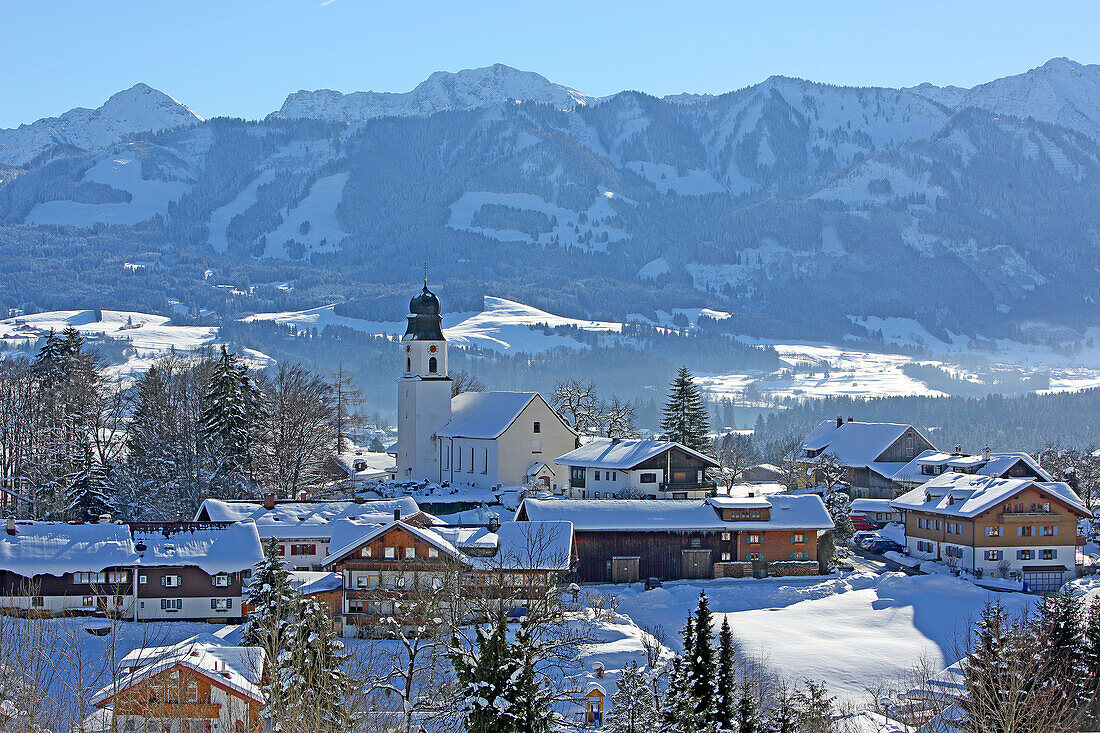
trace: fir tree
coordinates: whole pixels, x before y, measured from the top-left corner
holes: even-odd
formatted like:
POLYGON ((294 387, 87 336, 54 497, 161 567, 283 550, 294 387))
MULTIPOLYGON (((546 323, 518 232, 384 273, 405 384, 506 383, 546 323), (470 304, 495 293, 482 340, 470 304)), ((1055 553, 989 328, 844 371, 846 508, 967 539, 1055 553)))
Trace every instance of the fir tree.
POLYGON ((708 438, 709 420, 701 392, 686 366, 682 366, 670 387, 662 418, 661 429, 667 440, 678 442, 694 450, 704 453, 712 452, 712 444, 708 438))
POLYGON ((960 707, 966 714, 965 730, 969 733, 982 733, 999 729, 1003 711, 1009 708, 1019 708, 1025 703, 1021 681, 1018 677, 1019 668, 1012 658, 1016 651, 1011 627, 1005 609, 998 603, 991 603, 984 608, 978 623, 973 648, 963 665, 965 692, 960 701, 960 707))
POLYGON ((788 689, 784 686, 776 693, 774 701, 768 713, 764 728, 767 733, 797 733, 797 710, 792 696, 788 689))
POLYGON ((693 648, 685 651, 688 656, 687 665, 687 673, 691 694, 695 703, 695 711, 699 719, 709 720, 713 718, 715 703, 713 636, 712 625, 712 617, 709 607, 709 602, 705 592, 701 590, 695 615, 693 648))
POLYGON ((79 471, 68 488, 67 495, 67 504, 63 513, 71 519, 79 521, 94 520, 100 516, 113 514, 115 510, 108 496, 106 471, 100 462, 94 459, 90 446, 84 444, 79 471))
POLYGON ((1076 701, 1085 700, 1089 693, 1087 680, 1088 672, 1085 662, 1088 652, 1081 601, 1068 590, 1046 596, 1039 607, 1039 613, 1036 623, 1036 634, 1039 647, 1043 653, 1041 677, 1040 683, 1053 698, 1052 705, 1059 708, 1075 707, 1076 701))
POLYGON ((832 721, 836 698, 828 695, 827 688, 824 682, 816 682, 812 680, 806 680, 803 690, 799 690, 794 694, 793 698, 798 724, 796 728, 800 733, 829 733, 832 729, 832 721))
POLYGON ((652 695, 646 675, 634 660, 621 671, 617 689, 611 699, 611 708, 607 720, 606 730, 610 733, 647 733, 658 723, 652 695))
POLYGON ((62 365, 63 353, 61 341, 54 329, 51 328, 33 363, 33 369, 40 379, 44 388, 50 389, 63 379, 62 365))
POLYGON ((723 621, 718 638, 719 642, 718 663, 715 680, 715 691, 714 722, 720 730, 733 730, 734 723, 735 687, 734 648, 732 633, 726 616, 723 621))
POLYGON ((296 606, 295 595, 291 585, 291 574, 282 561, 279 553, 280 549, 278 539, 268 538, 262 542, 264 557, 257 565, 248 586, 248 604, 254 609, 249 613, 250 624, 244 635, 244 644, 264 647, 271 658, 275 658, 281 650, 280 643, 284 637, 285 628, 296 606))
POLYGON ((247 367, 238 363, 236 356, 223 347, 208 381, 205 398, 206 406, 202 416, 202 431, 215 456, 215 483, 221 484, 228 493, 241 493, 251 471, 251 462, 261 416, 262 400, 260 393, 249 376, 247 367))
POLYGON ((324 607, 314 599, 306 597, 297 602, 294 616, 285 629, 285 646, 276 658, 274 677, 268 702, 267 718, 274 721, 275 730, 287 729, 287 723, 302 730, 342 732, 352 725, 352 716, 344 701, 351 690, 352 681, 342 668, 346 653, 344 645, 337 637, 324 607))
POLYGON ((684 655, 676 657, 671 664, 668 687, 660 713, 660 720, 663 727, 672 733, 695 733, 702 729, 705 719, 698 716, 696 701, 693 695, 690 674, 691 665, 690 661, 695 645, 695 620, 690 614, 681 632, 684 655))
POLYGON ((1087 704, 1087 715, 1086 719, 1087 729, 1095 729, 1100 726, 1100 660, 1100 598, 1096 598, 1089 604, 1086 616, 1087 620, 1085 627, 1085 639, 1082 662, 1085 691, 1084 698, 1087 704))
MULTIPOLYGON (((756 698, 753 693, 752 685, 749 680, 745 680, 742 684, 737 706, 735 730, 740 733, 763 733, 764 728, 756 698)), ((734 730, 731 726, 728 730, 734 730)))
POLYGON ((851 514, 851 506, 849 497, 847 493, 834 489, 826 494, 824 503, 834 524, 833 537, 836 548, 847 548, 855 532, 851 514))

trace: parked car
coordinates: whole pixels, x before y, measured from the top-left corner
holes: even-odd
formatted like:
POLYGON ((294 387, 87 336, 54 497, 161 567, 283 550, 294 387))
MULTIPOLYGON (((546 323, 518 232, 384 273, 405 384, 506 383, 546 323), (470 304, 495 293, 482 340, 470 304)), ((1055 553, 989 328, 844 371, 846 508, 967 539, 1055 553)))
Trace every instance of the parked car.
POLYGON ((864 541, 879 536, 875 531, 858 531, 854 533, 851 541, 854 546, 861 547, 864 541))
POLYGON ((856 530, 861 530, 868 531, 877 529, 877 525, 870 520, 866 515, 854 513, 850 515, 853 525, 856 530))
POLYGON ((904 549, 901 545, 889 540, 883 539, 871 543, 867 550, 876 554, 882 554, 888 551, 900 552, 904 549))
POLYGON ((863 549, 868 549, 871 544, 881 541, 885 539, 876 533, 874 533, 859 542, 859 546, 863 549))
POLYGON ((662 587, 662 582, 658 578, 654 577, 649 577, 645 582, 645 589, 646 591, 662 587))

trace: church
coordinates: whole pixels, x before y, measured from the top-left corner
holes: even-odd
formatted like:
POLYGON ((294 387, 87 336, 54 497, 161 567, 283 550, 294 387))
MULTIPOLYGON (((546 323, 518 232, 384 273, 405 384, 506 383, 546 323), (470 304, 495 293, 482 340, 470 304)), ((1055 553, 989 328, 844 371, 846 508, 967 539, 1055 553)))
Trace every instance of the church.
POLYGON ((565 487, 569 480, 562 467, 554 459, 579 447, 578 435, 537 392, 466 392, 452 397, 452 381, 448 373, 447 342, 441 327, 441 306, 438 297, 428 289, 426 280, 422 291, 411 299, 407 329, 401 341, 403 374, 398 379, 398 409, 397 480, 466 483, 481 489, 538 483, 551 490, 565 487))

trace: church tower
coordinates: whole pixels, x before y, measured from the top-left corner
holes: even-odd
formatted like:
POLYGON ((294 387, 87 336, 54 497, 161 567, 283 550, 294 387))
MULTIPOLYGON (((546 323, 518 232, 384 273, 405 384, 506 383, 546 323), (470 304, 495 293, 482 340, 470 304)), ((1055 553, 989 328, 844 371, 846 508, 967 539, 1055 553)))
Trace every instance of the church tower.
POLYGON ((426 277, 423 291, 411 299, 407 330, 401 341, 402 375, 398 380, 398 409, 397 480, 440 480, 439 445, 435 433, 451 421, 451 380, 448 375, 447 344, 441 328, 441 309, 439 299, 428 289, 426 277))

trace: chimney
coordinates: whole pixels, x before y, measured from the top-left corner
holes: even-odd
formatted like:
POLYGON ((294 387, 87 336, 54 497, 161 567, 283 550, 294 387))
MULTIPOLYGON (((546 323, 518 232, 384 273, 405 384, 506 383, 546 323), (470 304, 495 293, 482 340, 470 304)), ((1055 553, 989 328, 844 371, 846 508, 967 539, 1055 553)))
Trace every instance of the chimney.
POLYGON ((394 521, 401 521, 401 511, 400 507, 394 507, 393 513, 394 521))
POLYGON ((500 522, 498 514, 493 514, 489 516, 488 527, 489 531, 495 533, 500 529, 500 522))
POLYGON ((954 455, 961 455, 962 453, 962 448, 961 444, 956 444, 954 451, 954 455))
POLYGON ((984 446, 982 450, 981 456, 983 461, 989 461, 991 457, 990 450, 989 446, 984 446))
POLYGON ((853 422, 854 418, 851 416, 849 416, 847 421, 850 423, 853 422))
POLYGON ((844 421, 842 416, 837 416, 836 421, 836 427, 839 428, 844 424, 844 421))
POLYGON ((269 511, 274 509, 275 503, 275 493, 269 492, 265 493, 263 501, 264 508, 269 511))
POLYGON ((15 517, 13 516, 8 516, 6 524, 6 528, 7 534, 11 535, 15 535, 17 533, 15 517))

